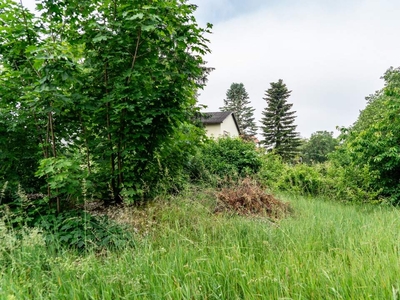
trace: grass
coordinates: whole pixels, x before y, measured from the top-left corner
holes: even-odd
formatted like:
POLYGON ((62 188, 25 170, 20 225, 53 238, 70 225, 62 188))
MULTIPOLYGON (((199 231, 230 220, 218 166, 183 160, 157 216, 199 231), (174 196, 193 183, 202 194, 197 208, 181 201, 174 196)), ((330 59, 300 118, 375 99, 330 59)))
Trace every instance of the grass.
POLYGON ((199 193, 193 192, 184 196, 153 204, 146 208, 123 211, 124 219, 131 220, 138 229, 136 247, 117 252, 92 253, 82 256, 71 251, 52 249, 43 245, 36 233, 26 232, 22 246, 12 247, 12 235, 3 233, 0 239, 0 299, 400 299, 400 267, 399 263, 400 245, 400 214, 396 208, 344 205, 336 202, 288 196, 280 197, 290 202, 295 214, 277 223, 272 223, 261 219, 213 214, 214 200, 210 193, 199 193))

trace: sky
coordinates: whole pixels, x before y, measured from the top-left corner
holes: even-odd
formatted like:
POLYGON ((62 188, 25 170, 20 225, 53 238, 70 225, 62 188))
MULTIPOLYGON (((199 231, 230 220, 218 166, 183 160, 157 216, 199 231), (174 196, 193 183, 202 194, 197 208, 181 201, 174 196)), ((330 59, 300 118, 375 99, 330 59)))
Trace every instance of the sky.
MULTIPOLYGON (((213 23, 212 35, 207 36, 212 53, 205 57, 209 67, 216 68, 209 76, 207 85, 199 97, 199 103, 207 105, 206 111, 217 111, 223 106, 227 91, 232 83, 243 83, 249 95, 251 106, 255 108, 255 117, 258 122, 266 105, 265 91, 270 88, 270 83, 282 79, 292 93, 288 100, 297 116, 296 120, 297 130, 303 138, 308 138, 314 132, 321 130, 331 131, 338 135, 337 126, 350 126, 356 121, 359 113, 366 105, 365 97, 382 88, 384 83, 380 78, 390 66, 400 67, 400 41, 398 33, 400 26, 400 1, 394 0, 248 0, 188 0, 198 6, 196 17, 199 24, 203 26, 207 23, 213 23)), ((24 5, 33 8, 35 0, 23 0, 24 5)))
POLYGON ((208 111, 216 111, 222 106, 228 89, 233 82, 243 83, 249 95, 252 106, 256 109, 255 114, 256 120, 260 120, 267 103, 263 98, 271 83, 282 79, 292 93, 288 100, 297 112, 296 125, 302 137, 308 137, 314 132, 321 130, 333 131, 337 135, 336 126, 350 126, 357 120, 360 110, 366 106, 365 97, 383 87, 384 83, 380 78, 390 66, 396 67, 400 66, 400 40, 397 33, 400 28, 400 1, 377 0, 306 0, 300 1, 292 0, 192 0, 198 5, 197 18, 200 24, 207 22, 214 24, 213 33, 210 37, 212 53, 205 58, 209 65, 217 69, 209 75, 209 82, 200 97, 200 102, 208 105, 208 111))

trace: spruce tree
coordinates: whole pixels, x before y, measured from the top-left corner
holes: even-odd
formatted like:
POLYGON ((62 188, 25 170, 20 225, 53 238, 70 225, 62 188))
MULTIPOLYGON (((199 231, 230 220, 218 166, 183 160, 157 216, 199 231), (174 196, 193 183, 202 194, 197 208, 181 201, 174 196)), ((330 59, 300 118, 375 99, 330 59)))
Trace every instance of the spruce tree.
POLYGON ((264 100, 267 102, 267 106, 262 113, 264 117, 261 119, 262 127, 261 125, 263 140, 261 141, 268 150, 273 150, 285 160, 287 161, 293 158, 298 152, 298 148, 300 145, 300 138, 298 132, 296 132, 296 126, 294 123, 296 117, 295 115, 296 111, 291 111, 293 104, 287 103, 287 100, 291 93, 281 79, 278 80, 280 81, 271 83, 271 88, 266 91, 264 100))
POLYGON ((224 99, 224 106, 220 108, 222 112, 223 111, 232 111, 235 115, 239 127, 242 135, 246 139, 254 137, 257 133, 257 127, 255 123, 254 113, 255 109, 249 105, 250 103, 248 94, 243 84, 244 83, 232 83, 230 87, 226 93, 226 99, 224 99))

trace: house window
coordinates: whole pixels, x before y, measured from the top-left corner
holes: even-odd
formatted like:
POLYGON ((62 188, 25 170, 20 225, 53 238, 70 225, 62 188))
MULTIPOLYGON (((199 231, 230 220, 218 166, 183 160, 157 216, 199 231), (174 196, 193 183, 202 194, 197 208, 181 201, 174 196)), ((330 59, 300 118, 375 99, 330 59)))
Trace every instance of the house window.
POLYGON ((223 133, 224 136, 230 136, 229 132, 228 132, 224 130, 223 133))

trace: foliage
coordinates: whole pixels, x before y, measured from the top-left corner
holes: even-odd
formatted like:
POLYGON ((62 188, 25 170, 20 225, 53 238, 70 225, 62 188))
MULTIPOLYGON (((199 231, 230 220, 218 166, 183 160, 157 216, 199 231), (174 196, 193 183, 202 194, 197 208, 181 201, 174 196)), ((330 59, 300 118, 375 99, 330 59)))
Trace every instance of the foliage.
MULTIPOLYGON (((26 91, 26 82, 32 82, 32 70, 26 68, 26 64, 23 64, 24 57, 23 53, 27 51, 28 43, 24 36, 29 35, 31 40, 36 39, 36 34, 34 30, 34 26, 26 28, 21 20, 25 20, 25 23, 32 22, 34 16, 27 11, 21 9, 14 1, 8 0, 0 2, 0 37, 1 41, 0 46, 0 162, 0 184, 6 181, 9 183, 9 189, 16 191, 18 184, 22 184, 28 192, 32 192, 37 191, 44 182, 36 180, 34 174, 40 158, 40 150, 37 129, 35 125, 35 115, 31 114, 29 108, 21 104, 20 100, 26 91)), ((9 193, 6 198, 9 200, 9 193)))
POLYGON ((226 99, 224 99, 224 106, 220 108, 222 112, 223 111, 229 111, 234 113, 240 129, 241 133, 245 139, 249 139, 253 137, 257 134, 257 127, 255 123, 254 113, 255 109, 249 106, 250 104, 249 97, 243 83, 232 83, 230 87, 226 93, 226 99))
POLYGON ((177 193, 184 189, 190 181, 190 175, 188 171, 192 159, 202 146, 206 139, 204 128, 198 127, 189 123, 185 123, 178 127, 174 132, 162 146, 156 151, 155 155, 156 159, 149 165, 148 171, 142 179, 147 184, 147 189, 143 191, 143 197, 153 197, 162 194, 177 193))
POLYGON ((279 81, 270 83, 271 88, 266 91, 264 100, 268 103, 263 112, 263 117, 261 120, 262 135, 264 139, 261 141, 268 150, 272 150, 286 161, 293 159, 298 152, 298 148, 300 145, 300 141, 299 134, 295 131, 297 126, 294 124, 296 111, 291 111, 293 104, 287 103, 287 99, 289 98, 291 91, 288 90, 286 84, 283 83, 282 79, 279 79, 279 81))
POLYGON ((55 209, 50 207, 45 199, 31 199, 20 189, 15 201, 8 204, 0 205, 2 210, 0 217, 9 230, 15 231, 14 235, 17 237, 30 228, 37 228, 31 230, 39 230, 46 244, 57 245, 60 247, 71 248, 81 251, 85 250, 120 249, 132 244, 133 238, 127 228, 117 224, 105 217, 93 216, 86 212, 81 210, 71 210, 56 214, 54 213, 55 209))
POLYGON ((59 157, 53 158, 42 159, 36 175, 47 178, 47 182, 50 188, 54 191, 52 196, 63 196, 68 204, 68 199, 73 199, 83 201, 84 194, 83 189, 86 189, 92 184, 86 180, 88 177, 88 173, 86 169, 81 166, 76 158, 70 158, 58 156, 59 157))
POLYGON ((361 113, 359 118, 353 127, 347 130, 343 129, 341 151, 341 155, 340 159, 347 164, 351 164, 361 169, 366 167, 373 173, 372 181, 372 185, 375 191, 380 191, 380 195, 387 198, 394 204, 400 203, 400 123, 399 117, 400 109, 400 69, 390 68, 383 77, 385 81, 385 87, 373 96, 368 98, 369 103, 365 109, 361 113))
POLYGON ((323 131, 317 131, 311 135, 310 139, 305 142, 300 148, 301 152, 300 154, 303 162, 308 164, 317 163, 322 163, 328 160, 328 154, 334 151, 337 146, 339 145, 337 140, 333 136, 333 132, 323 131))
POLYGON ((216 176, 220 178, 226 178, 235 179, 239 177, 251 176, 258 172, 262 163, 260 155, 254 143, 237 138, 224 137, 217 140, 210 140, 204 144, 193 158, 187 169, 193 180, 210 180, 212 176, 216 176))
POLYGON ((339 201, 347 202, 368 203, 376 203, 380 192, 375 190, 372 184, 376 178, 376 174, 370 170, 367 165, 362 168, 349 164, 345 166, 335 157, 339 155, 334 153, 336 156, 331 158, 331 160, 324 163, 319 163, 311 165, 301 164, 292 165, 284 162, 279 156, 269 153, 263 156, 263 164, 258 176, 263 183, 275 192, 283 191, 307 196, 320 197, 325 197, 339 201))
POLYGON ((111 250, 120 249, 130 246, 134 246, 133 237, 128 228, 111 221, 107 217, 93 216, 84 211, 78 210, 65 211, 55 216, 54 214, 42 216, 39 221, 34 226, 43 230, 46 242, 51 244, 55 243, 63 247, 72 248, 81 251, 95 250, 97 251, 106 249, 111 250))
POLYGON ((122 201, 123 197, 141 199, 146 186, 154 183, 146 182, 160 152, 169 147, 177 128, 190 121, 195 111, 196 93, 205 83, 210 68, 205 67, 202 56, 209 52, 205 35, 210 32, 211 24, 204 29, 198 26, 193 15, 196 7, 183 0, 163 1, 152 4, 142 0, 90 1, 62 1, 44 0, 38 3, 36 16, 11 0, 5 0, 0 5, 1 42, 0 49, 0 157, 5 162, 0 169, 0 182, 8 181, 15 186, 17 182, 37 192, 43 181, 47 182, 46 193, 49 198, 55 197, 59 209, 61 198, 82 197, 76 183, 84 179, 97 184, 98 193, 106 196, 109 201, 122 201), (81 153, 80 160, 72 163, 68 153, 81 153), (33 177, 39 166, 40 179, 33 177), (78 173, 83 168, 87 171, 78 173))
MULTIPOLYGON (((137 242, 134 249, 129 247, 118 252, 94 253, 89 252, 79 255, 74 251, 65 249, 57 253, 43 245, 43 239, 30 233, 25 236, 23 247, 19 244, 4 252, 4 258, 0 263, 0 299, 11 299, 161 299, 264 299, 266 294, 269 299, 397 299, 400 295, 398 256, 400 227, 398 210, 390 207, 365 205, 344 205, 340 203, 313 198, 281 196, 294 210, 294 215, 274 223, 259 218, 238 216, 212 215, 216 200, 214 191, 198 189, 193 190, 164 202, 156 202, 143 208, 127 212, 131 219, 154 220, 137 242)), ((3 234, 0 224, 0 250, 13 236, 3 234)))

